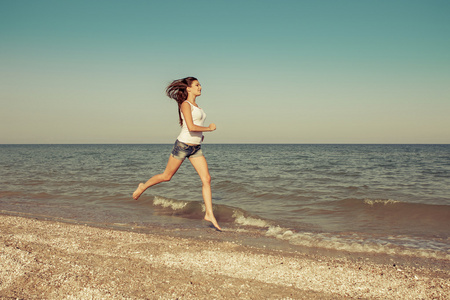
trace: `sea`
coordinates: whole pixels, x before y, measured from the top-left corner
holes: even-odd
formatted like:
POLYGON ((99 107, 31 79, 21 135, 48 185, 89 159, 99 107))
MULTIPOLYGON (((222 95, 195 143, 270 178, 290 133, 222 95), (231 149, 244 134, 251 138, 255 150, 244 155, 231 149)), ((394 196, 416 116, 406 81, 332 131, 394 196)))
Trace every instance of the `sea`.
POLYGON ((66 145, 0 145, 0 213, 147 233, 167 233, 198 238, 212 236, 216 239, 238 242, 252 246, 299 251, 325 251, 353 256, 383 255, 437 261, 448 266, 450 259, 450 145, 312 144, 204 144, 202 148, 208 163, 212 181, 214 213, 223 230, 219 235, 210 223, 203 221, 204 211, 200 179, 190 162, 186 160, 171 181, 151 187, 136 202, 131 195, 140 182, 144 182, 152 176, 163 172, 172 148, 170 144, 142 144, 66 145))

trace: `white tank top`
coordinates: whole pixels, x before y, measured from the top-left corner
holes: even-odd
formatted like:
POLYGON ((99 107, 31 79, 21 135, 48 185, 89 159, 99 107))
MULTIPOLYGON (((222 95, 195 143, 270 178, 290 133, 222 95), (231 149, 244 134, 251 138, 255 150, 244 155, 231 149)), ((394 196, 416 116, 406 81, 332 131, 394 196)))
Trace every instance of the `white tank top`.
MULTIPOLYGON (((188 144, 193 144, 197 145, 202 143, 203 132, 199 132, 189 131, 183 114, 182 112, 181 115, 183 122, 182 128, 180 133, 177 139, 181 142, 188 144)), ((200 108, 195 106, 188 101, 184 101, 191 105, 191 109, 192 117, 194 125, 200 126, 204 126, 204 122, 206 118, 206 113, 200 108)))

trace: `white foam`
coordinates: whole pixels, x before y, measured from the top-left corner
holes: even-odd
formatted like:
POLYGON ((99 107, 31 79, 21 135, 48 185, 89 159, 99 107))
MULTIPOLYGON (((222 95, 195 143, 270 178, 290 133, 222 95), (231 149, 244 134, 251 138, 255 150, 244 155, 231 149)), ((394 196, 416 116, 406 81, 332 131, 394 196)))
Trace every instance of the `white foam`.
POLYGON ((364 202, 364 204, 368 204, 368 205, 372 206, 376 204, 380 204, 387 205, 391 204, 400 203, 400 201, 388 199, 384 200, 379 200, 365 199, 364 202))
POLYGON ((319 248, 342 251, 366 253, 391 254, 410 256, 415 256, 427 258, 432 258, 450 260, 450 254, 437 250, 421 249, 419 248, 413 249, 392 244, 386 241, 384 243, 367 241, 348 237, 340 237, 329 235, 322 233, 294 232, 292 230, 278 226, 270 226, 266 232, 266 236, 274 237, 278 239, 287 241, 294 245, 319 248))
POLYGON ((185 202, 176 201, 169 199, 163 198, 156 196, 155 196, 153 200, 153 204, 156 205, 162 206, 162 207, 166 208, 170 207, 171 209, 176 210, 182 209, 189 203, 185 202))
POLYGON ((250 217, 245 217, 242 212, 236 211, 235 211, 232 216, 235 220, 236 223, 241 225, 248 226, 260 227, 261 228, 269 227, 269 224, 265 221, 261 219, 250 217))

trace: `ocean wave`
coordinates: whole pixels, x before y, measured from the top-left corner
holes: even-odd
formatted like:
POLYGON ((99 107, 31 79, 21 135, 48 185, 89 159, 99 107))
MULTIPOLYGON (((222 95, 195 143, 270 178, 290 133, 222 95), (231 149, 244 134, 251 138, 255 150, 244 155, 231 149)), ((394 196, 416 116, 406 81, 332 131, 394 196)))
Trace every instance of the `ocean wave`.
POLYGON ((296 232, 288 228, 284 228, 279 226, 270 226, 266 232, 266 236, 272 237, 289 242, 290 244, 309 248, 318 248, 330 250, 351 252, 352 253, 371 253, 393 255, 439 259, 450 260, 448 243, 437 241, 434 242, 433 249, 430 248, 430 241, 422 241, 412 237, 400 237, 391 236, 387 238, 381 238, 365 237, 357 233, 348 234, 347 236, 340 236, 335 234, 325 233, 301 232, 296 232))
MULTIPOLYGON (((155 196, 152 202, 153 207, 157 209, 157 213, 161 213, 167 215, 174 215, 179 217, 194 218, 202 219, 204 215, 205 211, 204 203, 196 201, 186 201, 167 198, 160 196, 155 196)), ((216 219, 220 222, 225 222, 234 224, 240 226, 248 226, 258 228, 268 228, 273 222, 259 217, 259 216, 252 215, 243 209, 220 204, 214 204, 213 209, 216 219)))
POLYGON ((441 238, 448 238, 450 234, 450 205, 443 205, 419 203, 409 203, 392 199, 384 199, 370 198, 358 199, 351 198, 331 202, 328 211, 332 216, 338 216, 344 220, 355 220, 359 227, 359 231, 364 231, 383 234, 385 232, 391 232, 397 234, 402 234, 418 236, 422 235, 429 236, 437 236, 441 238))
MULTIPOLYGON (((236 231, 249 231, 287 242, 295 246, 359 253, 372 253, 392 255, 415 256, 425 258, 450 259, 448 239, 437 238, 433 241, 429 239, 404 235, 374 235, 362 232, 353 232, 339 233, 303 231, 296 228, 288 228, 273 220, 268 220, 252 214, 242 209, 214 203, 214 212, 219 223, 223 222, 230 223, 230 229, 236 231)), ((153 205, 164 210, 168 214, 188 218, 203 218, 204 212, 204 203, 193 201, 183 201, 156 196, 153 200, 153 205)), ((345 199, 337 202, 342 205, 350 205, 369 208, 378 207, 382 208, 399 205, 412 205, 403 202, 390 199, 345 199)))
POLYGON ((270 222, 266 221, 268 220, 263 220, 262 218, 250 216, 245 216, 243 211, 237 210, 236 210, 232 216, 234 218, 234 222, 237 224, 245 226, 250 226, 262 228, 265 228, 270 226, 270 222))
MULTIPOLYGON (((160 196, 155 196, 152 202, 152 204, 158 214, 171 215, 184 218, 197 219, 203 219, 205 212, 205 206, 203 202, 172 199, 160 196)), ((241 209, 219 204, 214 204, 213 209, 216 219, 220 222, 235 223, 248 224, 252 223, 251 219, 245 219, 248 217, 248 213, 241 209)), ((255 219, 254 224, 258 224, 257 218, 255 219)))
POLYGON ((153 205, 158 206, 160 206, 164 208, 170 208, 173 210, 179 210, 185 208, 188 204, 188 202, 184 201, 175 200, 161 197, 156 196, 153 200, 153 205))
POLYGON ((389 205, 398 203, 402 203, 400 201, 388 199, 375 199, 377 200, 369 199, 364 199, 363 203, 372 206, 381 204, 384 205, 389 205))
POLYGON ((398 211, 402 215, 409 217, 413 214, 429 215, 435 217, 450 220, 450 205, 419 203, 413 203, 401 201, 393 199, 377 199, 365 198, 361 199, 355 198, 348 198, 346 199, 334 201, 334 204, 338 207, 349 209, 353 209, 355 212, 361 209, 371 208, 375 210, 387 211, 398 211))

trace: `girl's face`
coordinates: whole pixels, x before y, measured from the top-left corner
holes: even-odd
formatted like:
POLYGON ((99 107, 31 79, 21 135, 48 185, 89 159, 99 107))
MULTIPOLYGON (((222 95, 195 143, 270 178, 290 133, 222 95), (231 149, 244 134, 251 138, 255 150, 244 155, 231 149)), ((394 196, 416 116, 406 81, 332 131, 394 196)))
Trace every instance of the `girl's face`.
POLYGON ((200 81, 195 80, 194 82, 193 80, 191 87, 188 87, 187 89, 188 93, 192 93, 195 96, 200 96, 201 94, 201 90, 202 88, 199 82, 200 81))

